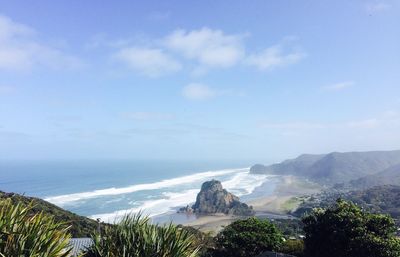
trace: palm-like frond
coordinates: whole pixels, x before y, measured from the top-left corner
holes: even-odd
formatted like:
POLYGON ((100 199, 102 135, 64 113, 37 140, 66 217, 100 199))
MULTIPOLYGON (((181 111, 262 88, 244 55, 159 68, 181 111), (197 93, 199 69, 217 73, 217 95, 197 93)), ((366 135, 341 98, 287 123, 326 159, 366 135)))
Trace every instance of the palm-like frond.
POLYGON ((93 237, 94 244, 87 251, 85 256, 90 257, 195 257, 199 249, 193 247, 194 237, 188 232, 183 230, 172 224, 161 226, 151 224, 149 218, 139 213, 134 215, 127 215, 115 226, 107 227, 102 235, 95 234, 93 237))
POLYGON ((20 204, 14 205, 9 202, 3 205, 0 210, 0 256, 37 257, 67 257, 71 251, 68 246, 70 238, 68 231, 68 227, 62 223, 56 223, 53 218, 45 215, 41 213, 30 216, 29 212, 32 208, 32 204, 28 206, 24 206, 20 204))

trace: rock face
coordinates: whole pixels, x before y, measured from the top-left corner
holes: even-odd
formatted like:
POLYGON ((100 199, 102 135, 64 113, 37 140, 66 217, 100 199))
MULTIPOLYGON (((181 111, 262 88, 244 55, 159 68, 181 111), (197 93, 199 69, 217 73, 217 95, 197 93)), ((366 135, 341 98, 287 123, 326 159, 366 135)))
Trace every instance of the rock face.
POLYGON ((197 196, 196 202, 192 208, 195 213, 209 214, 218 213, 232 214, 237 215, 246 216, 255 215, 252 207, 240 202, 238 197, 228 192, 227 190, 223 189, 221 182, 216 180, 212 180, 203 183, 201 190, 197 196))

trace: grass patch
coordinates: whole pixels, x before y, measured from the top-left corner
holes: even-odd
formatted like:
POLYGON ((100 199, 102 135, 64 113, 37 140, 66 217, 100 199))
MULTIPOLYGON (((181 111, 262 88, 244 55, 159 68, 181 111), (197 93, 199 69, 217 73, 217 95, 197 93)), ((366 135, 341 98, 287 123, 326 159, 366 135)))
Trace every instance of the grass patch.
POLYGON ((293 197, 283 203, 281 206, 282 211, 289 213, 298 208, 302 201, 301 197, 293 197))

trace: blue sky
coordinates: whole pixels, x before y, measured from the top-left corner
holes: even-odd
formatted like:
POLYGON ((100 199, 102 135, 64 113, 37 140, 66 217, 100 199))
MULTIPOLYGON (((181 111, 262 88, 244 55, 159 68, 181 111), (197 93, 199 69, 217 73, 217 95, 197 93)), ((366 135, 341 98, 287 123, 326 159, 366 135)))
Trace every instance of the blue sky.
POLYGON ((277 161, 303 153, 316 153, 338 151, 399 149, 400 143, 400 2, 396 0, 346 1, 178 1, 101 1, 18 1, 0 0, 0 155, 2 159, 90 159, 105 158, 156 159, 239 159, 261 161, 277 161))

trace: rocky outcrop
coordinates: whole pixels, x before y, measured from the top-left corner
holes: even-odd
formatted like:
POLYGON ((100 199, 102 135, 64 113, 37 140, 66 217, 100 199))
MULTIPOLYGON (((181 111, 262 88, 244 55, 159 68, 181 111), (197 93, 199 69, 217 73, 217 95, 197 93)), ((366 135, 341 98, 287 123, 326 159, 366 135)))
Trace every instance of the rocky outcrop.
POLYGON ((254 211, 251 206, 241 202, 238 197, 228 192, 227 190, 223 189, 221 182, 216 180, 212 180, 203 183, 200 191, 197 196, 196 203, 191 207, 195 213, 208 214, 221 213, 238 215, 243 216, 247 216, 254 215, 254 211))

